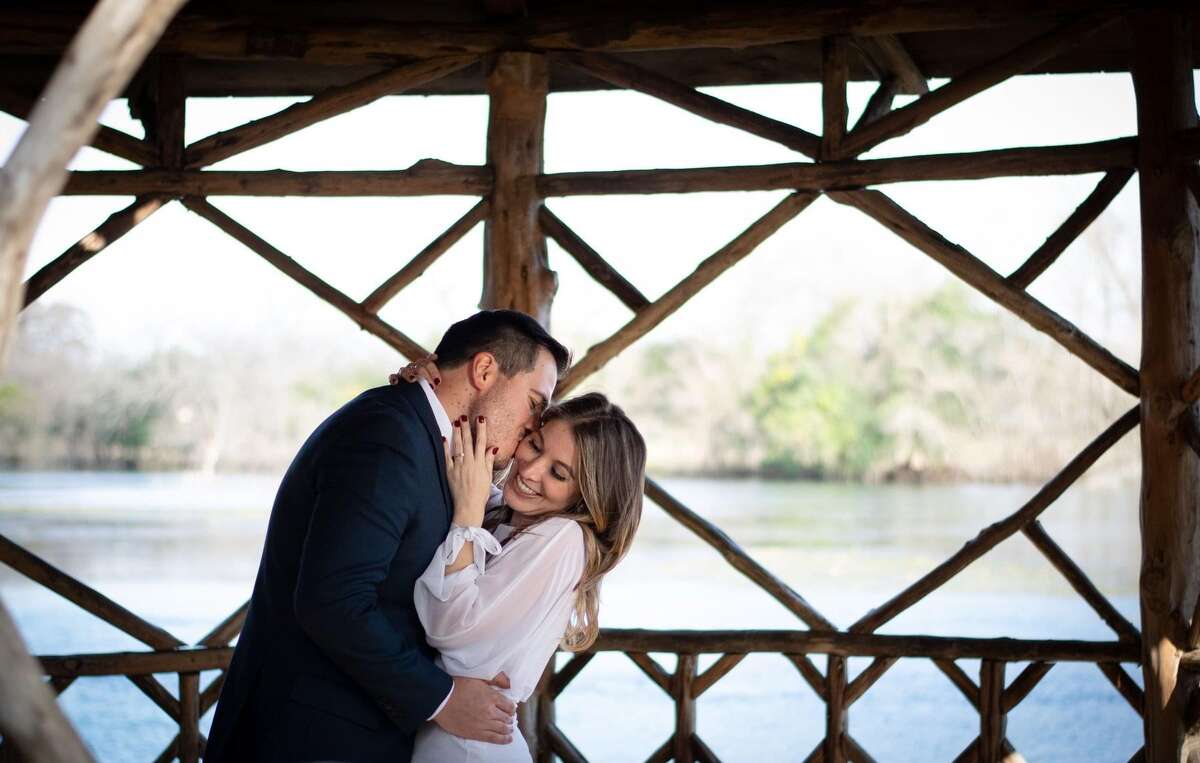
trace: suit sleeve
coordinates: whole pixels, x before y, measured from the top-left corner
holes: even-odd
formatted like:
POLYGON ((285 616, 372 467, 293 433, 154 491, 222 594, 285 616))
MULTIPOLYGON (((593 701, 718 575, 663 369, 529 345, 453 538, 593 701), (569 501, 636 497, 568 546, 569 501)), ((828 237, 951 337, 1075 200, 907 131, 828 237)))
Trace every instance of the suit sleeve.
POLYGON ((317 468, 315 506, 302 553, 294 601, 297 620, 312 640, 343 670, 369 693, 395 725, 411 732, 436 712, 451 690, 453 680, 422 653, 417 644, 395 625, 379 606, 378 589, 386 577, 415 508, 411 486, 430 475, 421 474, 399 438, 368 438, 339 443, 323 454, 317 468))

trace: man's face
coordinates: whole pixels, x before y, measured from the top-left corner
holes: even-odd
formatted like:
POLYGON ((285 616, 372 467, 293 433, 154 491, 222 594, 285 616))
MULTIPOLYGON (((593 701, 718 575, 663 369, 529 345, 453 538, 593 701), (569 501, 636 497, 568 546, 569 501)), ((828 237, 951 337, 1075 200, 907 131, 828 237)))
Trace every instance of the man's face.
POLYGON ((487 422, 488 446, 498 448, 495 463, 497 468, 507 467, 519 443, 526 434, 538 428, 542 413, 550 402, 557 379, 557 370, 552 354, 541 348, 533 370, 510 377, 500 374, 495 383, 479 396, 470 415, 472 427, 476 424, 478 416, 484 416, 487 422))

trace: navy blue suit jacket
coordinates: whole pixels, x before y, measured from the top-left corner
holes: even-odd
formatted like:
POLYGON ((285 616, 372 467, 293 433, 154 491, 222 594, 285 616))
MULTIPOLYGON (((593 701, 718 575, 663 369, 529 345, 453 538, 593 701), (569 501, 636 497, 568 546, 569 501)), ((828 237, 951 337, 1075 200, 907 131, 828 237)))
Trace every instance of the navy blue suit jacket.
POLYGON ((435 652, 428 646, 413 604, 414 585, 449 530, 452 505, 446 482, 441 435, 423 390, 416 383, 370 389, 334 413, 311 434, 286 472, 273 505, 260 565, 245 624, 225 679, 205 755, 207 762, 320 760, 400 763, 410 758, 414 732, 450 692, 451 679, 432 662, 435 652))

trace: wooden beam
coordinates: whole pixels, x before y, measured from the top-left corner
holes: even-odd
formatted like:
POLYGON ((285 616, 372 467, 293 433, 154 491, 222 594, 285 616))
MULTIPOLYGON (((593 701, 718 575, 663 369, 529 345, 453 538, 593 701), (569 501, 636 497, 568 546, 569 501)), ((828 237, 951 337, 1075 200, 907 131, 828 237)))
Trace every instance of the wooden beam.
POLYGON ((549 328, 552 303, 558 287, 557 274, 549 268, 545 239, 538 224, 538 209, 541 204, 534 181, 542 171, 545 110, 549 83, 548 65, 544 55, 520 52, 500 53, 491 61, 487 76, 489 106, 487 158, 494 177, 490 211, 484 230, 484 276, 480 307, 517 310, 535 317, 544 327, 549 328))
POLYGON ((1115 22, 1117 17, 1111 13, 1104 12, 1088 15, 1060 27, 1025 44, 994 60, 961 75, 910 104, 895 110, 847 136, 841 151, 846 156, 857 155, 889 139, 906 133, 955 105, 1015 75, 1022 73, 1070 48, 1079 44, 1093 34, 1115 22))
POLYGON ((875 660, 848 684, 844 698, 847 708, 863 696, 886 672, 896 662, 896 658, 886 658, 880 657, 875 660))
POLYGON ((131 675, 126 677, 173 720, 179 722, 181 716, 179 700, 170 693, 153 675, 147 674, 131 675))
POLYGON ((649 678, 661 689, 667 694, 671 694, 671 676, 651 657, 643 651, 632 651, 626 653, 628 658, 649 678))
POLYGON ((0 172, 0 367, 4 361, 23 300, 21 292, 28 249, 49 201, 60 191, 66 179, 68 163, 97 132, 97 121, 105 105, 121 91, 184 0, 99 0, 58 65, 40 101, 32 109, 27 127, 0 172))
POLYGON ((51 690, 42 679, 42 674, 35 660, 31 657, 21 636, 6 607, 0 600, 0 662, 4 667, 3 677, 0 681, 0 732, 3 736, 6 758, 10 752, 13 759, 57 763, 89 763, 93 760, 74 728, 61 711, 51 690))
POLYGON ((848 77, 848 50, 847 41, 844 36, 833 36, 822 39, 822 104, 823 130, 820 147, 820 158, 824 161, 840 158, 841 145, 845 137, 848 118, 846 88, 848 77))
POLYGON ((1016 707, 1054 666, 1054 662, 1034 661, 1027 665, 1008 687, 1004 688, 1001 700, 1001 711, 1007 713, 1016 707))
POLYGON ((573 257, 594 280, 607 289, 631 310, 636 313, 650 304, 649 300, 632 284, 543 204, 539 210, 539 222, 542 232, 553 240, 566 252, 573 257))
POLYGON ((699 697, 719 680, 725 676, 744 659, 746 654, 725 654, 697 677, 692 688, 692 695, 694 699, 699 697))
POLYGON ((973 708, 978 710, 980 706, 979 686, 958 666, 953 657, 931 658, 932 663, 949 678, 951 682, 962 694, 973 708))
POLYGON ((128 232, 164 205, 166 199, 156 196, 138 197, 131 205, 113 214, 92 232, 86 235, 52 261, 40 269, 24 283, 23 310, 72 272, 128 232))
MULTIPOLYGON (((159 52, 174 52, 197 58, 223 60, 299 59, 313 64, 366 64, 450 55, 485 54, 507 49, 636 51, 711 48, 740 48, 816 39, 835 34, 876 35, 926 31, 987 28, 1015 24, 1046 23, 1098 8, 1126 8, 1129 2, 1073 0, 1014 0, 1005 2, 939 0, 906 5, 856 0, 844 3, 817 6, 754 2, 698 7, 690 5, 644 6, 614 22, 613 14, 602 7, 566 6, 559 12, 540 13, 508 22, 408 22, 366 19, 318 21, 278 20, 274 24, 259 17, 209 18, 197 15, 179 19, 160 43, 159 52)), ((78 24, 78 16, 24 11, 0 14, 0 52, 56 54, 78 24)))
POLYGON ((817 196, 811 193, 792 193, 731 241, 701 263, 695 271, 657 300, 637 313, 628 323, 607 339, 593 346, 559 381, 555 395, 561 397, 587 377, 602 367, 622 350, 650 331, 721 274, 751 253, 755 248, 811 204, 817 196))
POLYGON ((873 93, 859 118, 856 122, 853 129, 857 130, 861 127, 880 118, 891 111, 898 87, 895 79, 891 78, 882 79, 873 93))
POLYGON ((845 738, 847 721, 845 696, 846 690, 846 657, 830 654, 827 658, 826 683, 826 723, 823 760, 829 763, 846 763, 846 751, 845 738))
POLYGON ((794 664, 807 684, 822 701, 826 701, 826 688, 824 675, 806 654, 798 653, 784 653, 784 657, 794 664))
POLYGON ((550 724, 546 729, 546 736, 551 750, 566 763, 588 763, 586 758, 555 724, 550 724))
POLYGON ((691 510, 667 492, 652 479, 647 476, 645 484, 645 494, 670 516, 719 552, 728 563, 813 628, 823 630, 836 630, 836 626, 813 608, 803 597, 784 582, 765 569, 718 527, 691 510))
POLYGON ((1097 343, 1072 324, 1026 292, 1015 288, 984 263, 961 247, 947 240, 879 191, 864 190, 852 192, 833 191, 827 195, 834 200, 859 209, 929 256, 963 281, 1049 337, 1130 394, 1137 397, 1140 388, 1138 372, 1097 343))
POLYGON ((199 649, 185 648, 169 651, 100 653, 59 656, 38 656, 44 674, 50 676, 98 676, 141 675, 174 672, 187 672, 226 669, 233 654, 233 647, 199 649))
POLYGON ((383 306, 419 277, 439 258, 489 214, 489 201, 483 198, 422 250, 402 268, 371 293, 361 304, 364 309, 372 313, 378 313, 383 306))
POLYGON ((180 763, 199 763, 201 750, 199 723, 199 672, 187 672, 179 674, 180 710, 180 734, 178 754, 180 763))
POLYGON ((201 216, 263 258, 282 272, 343 313, 366 331, 373 334, 411 360, 428 354, 420 345, 375 315, 367 311, 360 305, 301 266, 297 262, 203 199, 186 197, 182 201, 185 207, 201 216))
POLYGON ((0 534, 0 561, 14 570, 128 635, 153 648, 160 649, 172 649, 185 643, 160 627, 150 623, 99 592, 50 564, 5 536, 0 534))
POLYGON ((692 739, 696 731, 696 713, 694 691, 694 685, 696 678, 697 658, 695 654, 684 653, 678 656, 676 668, 671 680, 671 690, 675 707, 675 721, 673 751, 673 760, 678 761, 694 761, 694 753, 692 747, 692 739))
POLYGON ((882 82, 891 79, 895 84, 896 94, 915 95, 923 95, 929 91, 927 79, 911 56, 906 47, 896 35, 881 35, 872 37, 852 37, 851 42, 860 52, 882 82))
POLYGON ((1135 711, 1140 715, 1145 715, 1145 697, 1143 691, 1134 680, 1118 663, 1110 662, 1098 662, 1097 667, 1135 711))
POLYGON ((567 686, 595 656, 595 652, 575 653, 561 670, 557 671, 551 680, 549 687, 549 692, 552 699, 557 698, 567 686))
POLYGON ((228 645, 241 631, 247 614, 250 602, 247 600, 218 624, 197 643, 202 646, 211 647, 228 645))
POLYGON ((491 176, 486 167, 462 166, 434 160, 423 160, 405 170, 292 172, 281 170, 259 171, 181 171, 159 170, 127 171, 73 171, 61 193, 67 195, 147 195, 156 194, 174 196, 365 196, 486 195, 491 191, 491 176))
POLYGON ((816 158, 820 144, 820 138, 800 128, 765 116, 704 93, 658 73, 603 54, 562 52, 555 54, 555 60, 561 60, 601 80, 619 87, 639 91, 711 121, 729 126, 777 143, 811 158, 816 158))
MULTIPOLYGON (((157 155, 153 146, 148 142, 106 125, 98 125, 95 135, 90 138, 90 145, 97 149, 134 163, 146 166, 157 163, 157 155)), ((38 99, 0 85, 0 109, 19 119, 27 120, 38 99)))
POLYGON ((1026 536, 1063 576, 1072 587, 1114 631, 1118 637, 1136 643, 1140 643, 1141 635, 1137 628, 1116 609, 1112 604, 1099 590, 1086 574, 1054 540, 1037 520, 1033 520, 1021 529, 1026 536))
POLYGON ((998 177, 1086 174, 1133 166, 1136 161, 1136 142, 1132 137, 1087 144, 1023 148, 880 159, 828 161, 819 163, 791 163, 745 166, 575 172, 543 175, 538 178, 538 190, 543 197, 583 195, 710 192, 792 189, 823 191, 893 183, 939 180, 968 180, 998 177))
POLYGON ((1138 424, 1140 406, 1135 406, 1119 418, 1079 453, 1017 511, 983 529, 976 537, 965 543, 961 549, 883 604, 869 612, 852 625, 849 630, 858 633, 873 632, 941 586, 988 551, 1035 519, 1111 447, 1138 424))
POLYGON ((1023 264, 1005 279, 1013 286, 1024 290, 1060 256, 1095 220, 1111 203, 1124 187, 1134 172, 1132 168, 1121 168, 1108 171, 1093 191, 1023 264))
POLYGON ((979 761, 1002 761, 1002 744, 1005 737, 1006 716, 1003 709, 1002 697, 1005 683, 1005 662, 991 660, 983 660, 980 667, 980 714, 979 761))
POLYGON ((473 56, 457 56, 419 61, 384 71, 345 85, 324 90, 309 100, 296 104, 276 113, 234 128, 213 134, 187 146, 185 166, 190 169, 200 168, 271 142, 317 123, 364 106, 385 96, 394 95, 423 85, 466 67, 478 59, 473 56))
POLYGON ((1165 9, 1137 13, 1132 24, 1134 51, 1132 72, 1137 105, 1139 141, 1138 163, 1142 242, 1142 378, 1141 437, 1142 454, 1140 611, 1143 637, 1142 665, 1145 690, 1144 730, 1147 762, 1178 760, 1178 751, 1189 735, 1184 723, 1190 682, 1179 682, 1178 670, 1187 637, 1180 613, 1188 612, 1200 591, 1200 542, 1195 508, 1200 500, 1200 463, 1180 434, 1177 412, 1183 405, 1180 389, 1200 364, 1200 308, 1194 296, 1197 286, 1196 258, 1200 255, 1200 216, 1187 188, 1188 167, 1178 152, 1177 133, 1197 126, 1192 64, 1191 25, 1186 14, 1165 9))

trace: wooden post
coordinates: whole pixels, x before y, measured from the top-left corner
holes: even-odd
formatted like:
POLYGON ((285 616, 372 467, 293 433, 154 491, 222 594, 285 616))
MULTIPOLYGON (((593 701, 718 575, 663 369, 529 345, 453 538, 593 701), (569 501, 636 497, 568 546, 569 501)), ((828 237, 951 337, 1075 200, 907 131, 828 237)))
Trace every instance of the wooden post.
POLYGON ((199 725, 199 673, 195 672, 179 673, 180 713, 179 763, 198 763, 201 751, 199 725))
POLYGON ((845 702, 847 685, 846 658, 841 656, 829 655, 827 662, 825 696, 827 707, 827 725, 824 746, 824 763, 847 763, 846 739, 846 706, 845 702))
POLYGON ((518 723, 519 731, 525 739, 531 751, 538 750, 532 757, 538 763, 551 763, 555 756, 547 744, 541 743, 545 738, 546 729, 553 725, 555 720, 554 699, 549 687, 555 673, 555 657, 552 657, 532 695, 518 706, 518 723))
POLYGON ((1145 760, 1151 763, 1177 761, 1184 738, 1183 712, 1189 700, 1177 686, 1180 655, 1186 648, 1186 626, 1180 613, 1191 612, 1199 591, 1196 508, 1200 495, 1200 462, 1186 443, 1180 422, 1195 414, 1184 407, 1182 388, 1200 363, 1196 260, 1199 250, 1200 214, 1187 189, 1187 167, 1177 149, 1176 138, 1180 130, 1196 126, 1189 20, 1184 13, 1153 9, 1138 14, 1134 20, 1135 52, 1132 71, 1136 95, 1140 145, 1138 159, 1143 254, 1141 392, 1141 441, 1143 470, 1141 500, 1142 561, 1140 579, 1140 601, 1145 699, 1145 760))
POLYGON ((672 693, 674 697, 676 713, 675 733, 673 740, 673 758, 676 763, 694 763, 694 754, 692 741, 696 726, 694 686, 697 674, 697 654, 679 654, 676 670, 672 678, 672 693))
POLYGON ((1005 687, 1005 662, 991 660, 982 660, 980 670, 980 733, 978 755, 979 763, 997 763, 1001 761, 1005 734, 1006 718, 1002 702, 1003 691, 1005 687))
POLYGON ((532 315, 544 326, 549 327, 551 306, 557 287, 557 275, 549 269, 545 239, 538 222, 538 212, 541 202, 536 187, 536 178, 541 173, 545 110, 548 87, 548 68, 544 54, 505 51, 490 59, 487 83, 490 102, 487 144, 487 159, 494 177, 490 214, 485 224, 484 243, 484 280, 481 307, 516 309, 532 315))

